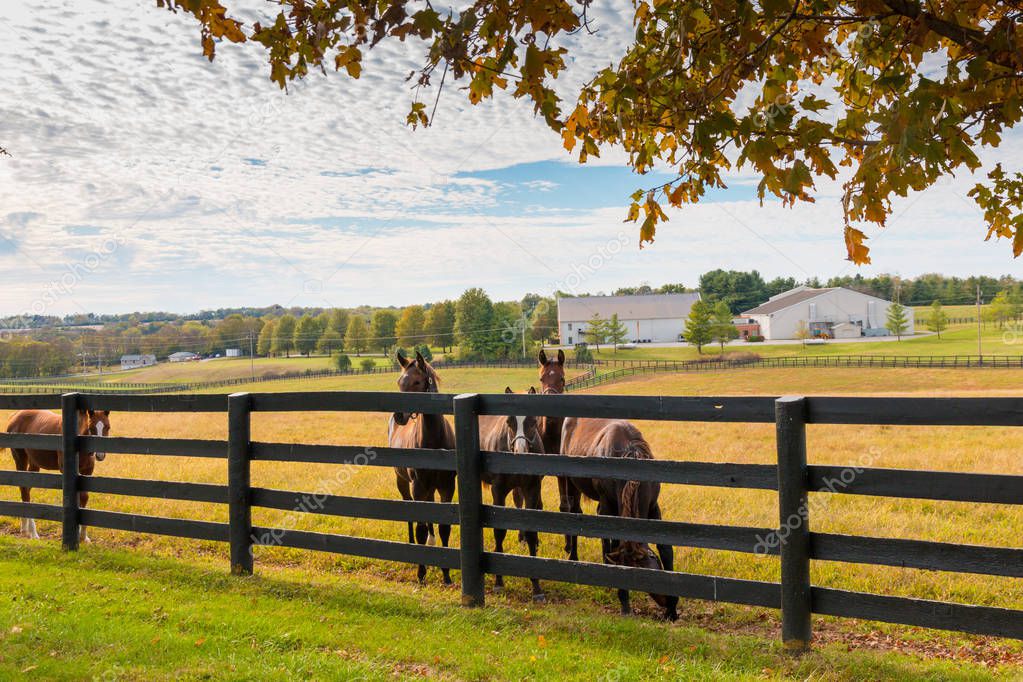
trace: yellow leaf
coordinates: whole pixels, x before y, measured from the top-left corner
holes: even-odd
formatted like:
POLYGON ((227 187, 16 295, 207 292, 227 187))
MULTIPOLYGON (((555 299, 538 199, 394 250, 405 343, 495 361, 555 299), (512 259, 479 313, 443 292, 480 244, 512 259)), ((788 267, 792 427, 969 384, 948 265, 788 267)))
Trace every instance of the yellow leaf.
POLYGON ((538 645, 540 648, 544 648, 547 646, 547 642, 545 636, 541 634, 541 635, 538 636, 538 645))
POLYGON ((866 235, 860 230, 850 227, 845 227, 845 238, 849 260, 859 265, 870 264, 869 249, 863 242, 867 239, 866 235))

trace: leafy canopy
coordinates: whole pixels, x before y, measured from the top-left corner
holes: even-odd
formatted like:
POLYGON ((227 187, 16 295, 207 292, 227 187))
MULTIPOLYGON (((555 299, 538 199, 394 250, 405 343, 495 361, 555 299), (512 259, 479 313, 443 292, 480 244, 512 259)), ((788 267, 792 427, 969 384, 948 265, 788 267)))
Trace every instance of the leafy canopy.
POLYGON ((998 146, 1006 129, 1015 125, 1023 114, 1023 12, 1017 3, 970 0, 634 0, 634 40, 620 60, 599 71, 583 85, 574 103, 563 103, 553 88, 568 60, 567 35, 592 31, 586 12, 589 3, 566 0, 474 0, 456 12, 409 0, 277 0, 282 8, 271 23, 247 26, 229 15, 230 0, 157 0, 157 5, 190 13, 200 24, 202 51, 212 61, 218 40, 255 41, 268 51, 271 79, 280 85, 330 67, 358 79, 364 53, 384 41, 418 39, 424 45, 422 66, 410 74, 415 94, 407 119, 410 126, 429 125, 427 87, 460 81, 471 103, 479 103, 500 88, 532 102, 536 112, 582 163, 599 153, 601 144, 621 145, 638 173, 666 165, 677 175, 672 182, 635 191, 626 220, 640 222, 641 243, 653 241, 658 223, 667 219, 661 204, 676 206, 697 202, 709 188, 725 186, 725 173, 741 169, 759 176, 758 197, 777 196, 785 205, 814 201, 815 181, 823 176, 841 182, 845 241, 850 261, 869 263, 864 224, 886 225, 894 198, 925 189, 946 176, 965 170, 987 174, 970 192, 984 214, 990 237, 1010 239, 1015 257, 1023 253, 1023 174, 997 166, 982 170, 977 148, 998 146))

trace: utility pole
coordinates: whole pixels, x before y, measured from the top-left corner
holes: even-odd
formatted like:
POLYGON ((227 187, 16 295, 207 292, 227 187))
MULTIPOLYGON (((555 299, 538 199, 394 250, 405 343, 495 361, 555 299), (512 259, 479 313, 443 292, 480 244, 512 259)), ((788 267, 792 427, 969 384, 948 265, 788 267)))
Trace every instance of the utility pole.
POLYGON ((254 381, 255 379, 254 360, 254 356, 253 349, 254 351, 253 333, 251 330, 248 334, 250 355, 250 366, 251 376, 254 381))
POLYGON ((524 312, 521 319, 522 342, 522 354, 523 358, 527 358, 526 337, 526 330, 527 318, 524 312))
POLYGON ((979 282, 977 285, 976 307, 977 327, 977 333, 978 353, 980 361, 980 364, 983 364, 982 343, 981 305, 981 290, 979 282))

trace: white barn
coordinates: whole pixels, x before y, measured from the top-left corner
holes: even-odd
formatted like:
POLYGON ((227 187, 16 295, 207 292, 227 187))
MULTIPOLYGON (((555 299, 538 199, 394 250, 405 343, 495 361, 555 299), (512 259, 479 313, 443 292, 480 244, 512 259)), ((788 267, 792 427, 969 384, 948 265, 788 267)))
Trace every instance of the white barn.
MULTIPOLYGON (((767 340, 795 339, 801 321, 805 323, 813 336, 832 338, 857 338, 863 336, 885 336, 891 333, 886 329, 888 310, 892 303, 878 297, 842 287, 824 288, 813 288, 801 286, 772 297, 762 304, 742 313, 741 317, 759 326, 761 335, 767 340)), ((908 324, 904 335, 914 334, 914 317, 912 309, 907 307, 906 314, 908 324)))
POLYGON ((634 343, 653 342, 674 342, 679 341, 692 305, 701 298, 698 293, 656 294, 647 295, 564 297, 558 299, 558 325, 560 342, 565 345, 573 345, 587 340, 584 334, 595 314, 606 321, 616 314, 627 330, 627 340, 634 343))
POLYGON ((125 354, 120 359, 120 365, 122 370, 138 368, 155 365, 157 362, 156 356, 152 354, 125 354))

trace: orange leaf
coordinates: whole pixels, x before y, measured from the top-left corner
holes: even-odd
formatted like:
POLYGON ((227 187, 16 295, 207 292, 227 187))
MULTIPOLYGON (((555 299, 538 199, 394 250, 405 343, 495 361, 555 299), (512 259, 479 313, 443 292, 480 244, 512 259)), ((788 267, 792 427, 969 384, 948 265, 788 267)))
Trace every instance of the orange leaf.
POLYGON ((870 264, 869 249, 863 242, 867 239, 866 235, 860 230, 850 227, 845 227, 845 238, 849 260, 859 265, 870 264))

